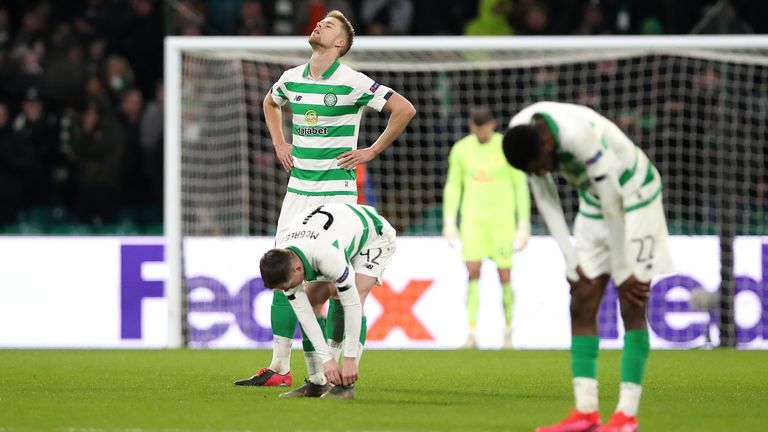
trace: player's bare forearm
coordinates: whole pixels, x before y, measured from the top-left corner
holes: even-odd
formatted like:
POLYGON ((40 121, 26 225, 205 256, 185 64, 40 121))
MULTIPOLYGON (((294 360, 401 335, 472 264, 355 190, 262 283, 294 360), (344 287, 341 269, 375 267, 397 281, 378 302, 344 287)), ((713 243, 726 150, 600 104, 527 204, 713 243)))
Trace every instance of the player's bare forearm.
POLYGON ((354 150, 341 154, 338 158, 338 164, 341 168, 348 169, 354 169, 357 165, 366 163, 374 158, 385 150, 400 136, 416 113, 415 109, 411 103, 401 95, 394 93, 387 102, 384 107, 383 111, 391 112, 386 128, 374 144, 367 148, 358 150, 354 150))
POLYGON ((263 104, 263 109, 266 122, 278 160, 286 171, 290 171, 293 165, 293 159, 291 153, 291 146, 286 143, 282 130, 282 115, 281 108, 272 98, 271 93, 266 94, 263 104))

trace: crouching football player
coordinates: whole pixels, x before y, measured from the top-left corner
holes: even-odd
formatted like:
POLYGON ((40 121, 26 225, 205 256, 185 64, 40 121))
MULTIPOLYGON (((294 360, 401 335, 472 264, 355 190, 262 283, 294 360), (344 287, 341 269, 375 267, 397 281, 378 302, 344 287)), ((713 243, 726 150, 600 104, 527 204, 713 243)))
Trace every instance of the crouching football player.
POLYGON ((276 248, 267 252, 260 261, 261 275, 266 287, 284 292, 299 320, 304 340, 304 350, 309 359, 309 378, 303 386, 281 395, 281 397, 321 397, 343 399, 352 399, 367 328, 363 310, 365 299, 390 261, 395 250, 395 229, 371 207, 351 204, 326 204, 310 208, 299 214, 285 234, 277 240, 276 248), (327 322, 313 312, 313 306, 324 303, 331 296, 327 322), (316 280, 333 281, 335 288, 328 292, 322 284, 303 284, 316 280), (336 361, 343 350, 342 368, 336 361))

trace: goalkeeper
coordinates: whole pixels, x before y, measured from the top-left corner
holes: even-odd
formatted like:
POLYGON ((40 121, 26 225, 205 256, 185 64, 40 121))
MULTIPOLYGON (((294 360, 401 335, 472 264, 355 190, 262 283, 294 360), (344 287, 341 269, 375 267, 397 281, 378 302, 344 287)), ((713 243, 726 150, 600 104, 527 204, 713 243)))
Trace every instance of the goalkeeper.
POLYGON ((510 281, 513 249, 513 242, 519 251, 526 246, 530 232, 530 201, 525 173, 504 163, 502 147, 502 135, 496 132, 497 124, 488 107, 475 107, 470 114, 469 126, 471 134, 455 143, 449 154, 449 170, 444 190, 443 213, 443 234, 452 244, 460 236, 462 241, 462 254, 468 273, 467 313, 470 331, 464 348, 475 348, 475 328, 477 321, 479 305, 479 281, 482 259, 489 258, 495 262, 502 288, 503 305, 506 323, 504 346, 511 347, 511 325, 513 301, 513 293, 510 281), (460 230, 456 224, 459 207, 461 211, 460 230))
MULTIPOLYGON (((354 30, 345 16, 339 11, 331 11, 316 26, 308 39, 313 51, 309 62, 284 72, 265 99, 263 105, 266 121, 278 159, 290 177, 277 225, 277 239, 281 238, 296 215, 307 208, 328 203, 357 203, 355 167, 371 160, 390 146, 402 132, 415 114, 415 110, 409 101, 391 89, 340 63, 339 58, 346 54, 352 46, 354 30), (386 128, 375 142, 365 149, 356 149, 360 120, 365 106, 380 112, 391 112, 386 128), (290 105, 293 128, 292 143, 288 145, 283 134, 281 106, 290 105)), ((271 322, 273 334, 273 354, 271 364, 250 378, 237 381, 235 385, 256 386, 289 386, 293 383, 290 368, 291 347, 297 327, 297 318, 282 292, 275 291, 271 308, 271 322)), ((328 319, 332 320, 334 311, 339 310, 338 303, 331 299, 328 319)), ((308 368, 312 368, 312 355, 304 355, 308 368)), ((316 305, 315 312, 320 317, 322 305, 316 305)), ((323 283, 327 290, 333 287, 327 283, 323 283)))
POLYGON ((267 252, 260 261, 260 269, 265 286, 283 292, 301 323, 305 352, 314 354, 316 361, 310 363, 310 377, 303 386, 281 395, 281 397, 322 397, 351 400, 354 396, 354 384, 358 375, 357 369, 365 340, 365 317, 361 314, 365 300, 374 285, 379 282, 381 275, 395 251, 395 229, 370 206, 345 204, 327 204, 311 208, 299 215, 277 242, 277 247, 267 252), (312 308, 325 303, 330 294, 325 284, 303 284, 315 280, 330 281, 335 287, 332 294, 340 303, 341 309, 334 314, 326 330, 323 316, 316 318, 312 308), (343 369, 339 370, 336 361, 343 347, 343 369), (329 390, 328 379, 335 386, 329 390))
POLYGON ((572 337, 571 349, 573 381, 576 408, 566 419, 555 425, 538 428, 537 432, 634 432, 638 430, 637 417, 645 368, 650 349, 648 326, 646 318, 651 278, 672 271, 666 222, 661 197, 662 185, 659 173, 646 156, 615 124, 589 108, 578 105, 541 101, 524 109, 513 117, 504 136, 504 153, 510 164, 531 174, 530 185, 538 208, 548 228, 564 255, 571 296, 570 310, 572 337), (618 288, 621 314, 626 331, 621 362, 621 380, 618 406, 609 423, 601 427, 598 404, 597 359, 599 344, 597 313, 610 276, 618 288), (556 182, 550 174, 557 171, 576 188, 579 196, 579 211, 574 223, 575 248, 570 242, 568 229, 558 197, 556 182))

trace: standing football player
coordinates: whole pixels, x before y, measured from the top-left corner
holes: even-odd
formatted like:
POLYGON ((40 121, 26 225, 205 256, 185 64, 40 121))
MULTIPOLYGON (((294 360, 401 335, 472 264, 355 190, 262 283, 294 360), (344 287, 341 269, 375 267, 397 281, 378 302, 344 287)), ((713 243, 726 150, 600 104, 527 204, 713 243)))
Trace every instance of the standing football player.
POLYGON ((513 117, 504 136, 504 153, 510 164, 530 174, 530 185, 538 208, 548 228, 564 255, 571 292, 570 308, 572 337, 571 349, 575 410, 559 424, 537 428, 537 432, 633 432, 638 430, 637 416, 641 395, 643 378, 650 349, 648 327, 646 318, 651 278, 673 270, 668 244, 668 233, 662 201, 662 184, 660 174, 644 153, 613 123, 588 107, 554 102, 540 102, 529 106, 513 117), (618 288, 620 308, 625 330, 621 369, 620 395, 617 408, 609 422, 601 426, 598 405, 597 359, 599 347, 597 315, 600 303, 611 276, 618 288), (556 171, 578 190, 579 210, 574 223, 575 246, 571 244, 568 229, 559 200, 556 183, 551 174, 556 171))
MULTIPOLYGON (((340 11, 331 11, 316 26, 308 39, 313 51, 309 63, 285 71, 265 98, 263 105, 266 121, 277 157, 285 170, 290 172, 290 178, 278 221, 276 239, 282 237, 297 214, 309 207, 327 203, 356 203, 355 167, 371 160, 390 146, 404 130, 416 111, 409 101, 391 89, 340 63, 339 58, 346 54, 352 46, 354 30, 347 18, 340 11), (360 119, 364 107, 391 113, 387 126, 379 137, 369 148, 357 149, 360 119), (292 143, 288 145, 283 134, 281 107, 287 104, 292 112, 292 143)), ((271 321, 274 338, 272 362, 250 378, 238 381, 235 385, 264 386, 289 386, 293 383, 290 368, 291 345, 297 326, 297 318, 284 294, 278 290, 274 294, 271 310, 271 321)), ((305 354, 311 382, 321 381, 322 363, 312 350, 305 354)), ((341 307, 332 299, 327 318, 332 321, 332 314, 341 307)), ((315 312, 321 322, 321 305, 316 305, 315 312)), ((327 290, 332 288, 332 284, 322 282, 327 290)))
POLYGON ((475 333, 479 306, 479 282, 482 260, 488 257, 495 262, 500 280, 506 325, 504 336, 504 347, 512 347, 512 322, 513 292, 510 279, 513 249, 522 250, 527 243, 530 233, 530 200, 525 173, 505 163, 502 148, 502 135, 496 131, 497 123, 488 107, 475 107, 470 114, 469 126, 471 134, 455 143, 449 154, 449 166, 443 201, 443 235, 451 242, 460 237, 462 245, 462 256, 468 272, 467 313, 470 330, 464 348, 476 348, 475 333), (461 208, 460 229, 457 225, 457 214, 461 208))

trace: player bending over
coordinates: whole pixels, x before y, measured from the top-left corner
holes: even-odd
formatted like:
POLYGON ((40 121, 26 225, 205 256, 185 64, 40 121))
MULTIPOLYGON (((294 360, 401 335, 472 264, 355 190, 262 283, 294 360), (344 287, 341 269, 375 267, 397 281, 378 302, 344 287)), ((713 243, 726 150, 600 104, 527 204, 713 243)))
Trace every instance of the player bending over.
MULTIPOLYGON (((345 16, 339 11, 331 11, 319 22, 309 37, 312 53, 309 63, 285 71, 265 97, 263 106, 266 121, 278 159, 286 171, 290 171, 290 178, 278 221, 276 239, 281 238, 296 215, 307 208, 326 203, 357 203, 355 167, 371 160, 390 146, 402 132, 415 114, 415 110, 409 101, 391 89, 340 63, 339 58, 346 54, 352 46, 354 30, 345 16), (379 138, 369 147, 357 151, 357 140, 363 107, 391 113, 387 126, 379 138), (286 142, 282 129, 281 106, 290 105, 293 126, 292 145, 286 142)), ((291 386, 290 359, 291 347, 297 324, 297 319, 282 291, 275 291, 271 308, 271 321, 273 336, 273 357, 269 366, 250 378, 237 381, 235 385, 262 386, 291 386)), ((329 321, 337 307, 332 301, 329 311, 329 321)), ((316 305, 315 313, 320 316, 322 305, 316 305)), ((308 367, 312 356, 305 356, 308 367)), ((333 288, 327 282, 326 290, 333 288)))
POLYGON ((518 251, 525 247, 530 233, 530 199, 525 174, 505 163, 502 148, 502 135, 496 132, 497 122, 487 107, 476 107, 471 111, 469 125, 471 134, 455 143, 449 155, 449 168, 444 190, 443 211, 443 234, 450 242, 460 236, 462 243, 462 256, 468 272, 467 313, 470 331, 463 348, 476 348, 475 334, 479 305, 479 282, 482 260, 488 257, 495 262, 501 284, 506 326, 504 337, 504 347, 512 348, 511 331, 513 296, 510 278, 514 242, 518 251), (461 218, 460 231, 456 223, 460 206, 461 218), (507 196, 511 199, 499 199, 507 196))
POLYGON ((395 229, 371 207, 351 204, 327 204, 308 209, 297 217, 283 235, 278 238, 276 248, 267 252, 261 259, 260 270, 265 286, 284 293, 301 325, 305 352, 317 359, 308 363, 310 377, 303 386, 281 395, 281 397, 323 397, 352 400, 366 333, 366 320, 361 311, 366 297, 391 259, 395 249, 395 229), (326 302, 331 294, 337 303, 332 302, 331 307, 339 308, 327 324, 322 316, 316 317, 313 308, 326 302), (334 289, 330 293, 325 284, 304 284, 315 280, 332 282, 334 289), (336 360, 343 349, 343 362, 341 371, 336 360))
POLYGON ((530 186, 538 208, 565 258, 568 280, 571 287, 572 372, 576 407, 567 418, 555 425, 537 428, 537 432, 633 432, 638 430, 637 416, 645 368, 650 348, 646 317, 651 279, 656 275, 672 271, 666 222, 661 197, 662 185, 659 173, 646 156, 614 123, 587 107, 565 103, 539 102, 524 109, 512 118, 503 145, 505 155, 510 164, 530 174, 530 186), (621 380, 618 406, 609 423, 601 426, 598 408, 597 358, 599 345, 597 312, 610 276, 618 287, 621 315, 626 329, 621 365, 621 380), (558 172, 578 190, 579 210, 574 223, 575 248, 570 242, 569 232, 558 197, 556 184, 550 172, 558 172))

